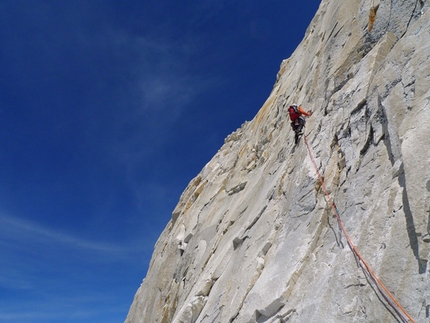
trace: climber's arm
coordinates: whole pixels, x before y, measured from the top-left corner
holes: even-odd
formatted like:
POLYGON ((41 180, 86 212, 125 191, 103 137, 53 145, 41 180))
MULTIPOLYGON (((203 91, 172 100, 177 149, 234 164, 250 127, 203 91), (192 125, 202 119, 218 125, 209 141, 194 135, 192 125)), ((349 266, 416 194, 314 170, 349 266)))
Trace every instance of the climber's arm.
POLYGON ((312 115, 312 111, 308 112, 306 112, 300 105, 299 107, 299 112, 304 115, 309 117, 310 116, 312 115))

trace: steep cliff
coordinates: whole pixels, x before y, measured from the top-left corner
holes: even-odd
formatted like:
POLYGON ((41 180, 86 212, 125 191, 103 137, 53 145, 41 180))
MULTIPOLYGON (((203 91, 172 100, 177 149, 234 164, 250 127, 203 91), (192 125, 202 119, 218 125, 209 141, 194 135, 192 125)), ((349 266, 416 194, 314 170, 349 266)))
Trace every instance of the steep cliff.
POLYGON ((127 318, 126 323, 211 322, 403 322, 409 319, 386 299, 351 250, 322 188, 304 140, 295 146, 287 112, 288 105, 294 102, 314 111, 305 128, 306 139, 331 199, 335 202, 342 222, 352 242, 379 279, 407 313, 417 322, 428 322, 430 299, 429 265, 430 168, 430 3, 418 0, 364 1, 335 1, 323 0, 301 43, 291 57, 282 62, 273 91, 255 118, 227 137, 225 143, 214 157, 190 183, 182 195, 170 221, 157 242, 147 276, 138 290, 127 318))

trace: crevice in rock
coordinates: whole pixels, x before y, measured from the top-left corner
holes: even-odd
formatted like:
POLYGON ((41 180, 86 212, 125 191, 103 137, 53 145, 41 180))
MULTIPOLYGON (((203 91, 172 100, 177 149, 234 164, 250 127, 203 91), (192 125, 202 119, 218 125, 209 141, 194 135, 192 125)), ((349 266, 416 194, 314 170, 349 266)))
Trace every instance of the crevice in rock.
POLYGON ((330 33, 328 37, 328 39, 330 39, 332 35, 334 32, 334 31, 336 28, 338 24, 338 22, 336 22, 330 33))
POLYGON ((340 81, 337 79, 334 81, 337 83, 339 83, 334 87, 332 95, 341 90, 348 81, 349 81, 350 77, 347 76, 346 78, 340 81))
POLYGON ((267 207, 267 206, 268 205, 264 206, 262 210, 258 213, 257 217, 255 217, 251 223, 246 227, 245 231, 247 231, 251 229, 257 222, 260 218, 262 214, 263 214, 267 207))
POLYGON ((266 243, 263 247, 260 253, 261 258, 262 257, 266 256, 268 252, 272 246, 272 243, 270 242, 266 242, 266 243))
POLYGON ((276 186, 272 188, 268 193, 266 197, 266 198, 269 202, 275 198, 276 196, 276 186))
POLYGON ((365 155, 368 150, 370 146, 373 142, 373 135, 374 133, 373 128, 371 125, 369 131, 367 138, 367 139, 363 147, 360 151, 360 156, 361 156, 365 155))
POLYGON ((230 318, 229 323, 233 323, 239 315, 240 314, 239 310, 234 316, 230 318))
MULTIPOLYGON (((399 37, 401 38, 406 34, 409 29, 411 22, 417 14, 416 13, 416 9, 417 11, 418 3, 422 0, 416 0, 414 8, 411 14, 408 22, 406 26, 405 30, 401 36, 399 37)), ((421 13, 422 8, 417 12, 421 13)))
POLYGON ((414 255, 418 262, 418 270, 420 274, 426 273, 427 262, 421 259, 419 253, 419 244, 415 226, 414 219, 410 206, 407 189, 406 182, 406 177, 404 172, 398 176, 399 185, 403 188, 402 200, 403 204, 403 208, 406 220, 406 227, 409 239, 410 245, 414 255))
POLYGON ((388 123, 387 118, 384 107, 379 102, 379 108, 380 106, 379 112, 383 133, 383 142, 386 147, 388 157, 393 167, 396 161, 394 157, 392 145, 388 129, 388 123))
POLYGON ((387 20, 388 22, 386 26, 385 33, 389 31, 388 30, 390 26, 392 14, 393 0, 391 0, 390 3, 389 15, 387 20))
POLYGON ((233 323, 238 317, 249 294, 255 285, 255 284, 261 275, 262 269, 260 268, 259 270, 259 265, 257 265, 256 272, 256 273, 252 279, 251 278, 251 282, 244 294, 240 304, 238 307, 236 314, 232 317, 230 318, 229 323, 233 323))
POLYGON ((395 79, 391 82, 386 84, 385 87, 384 92, 380 94, 379 101, 381 102, 388 96, 391 91, 396 85, 402 81, 401 77, 395 79))
POLYGON ((263 309, 257 310, 256 309, 254 313, 256 322, 261 323, 268 322, 266 321, 276 315, 284 308, 285 304, 282 298, 277 298, 279 299, 276 299, 265 308, 263 309))
POLYGON ((358 112, 363 108, 366 106, 367 102, 367 101, 368 100, 364 99, 360 102, 359 102, 357 106, 351 111, 351 115, 352 115, 358 112))
POLYGON ((196 294, 196 296, 201 296, 208 297, 215 283, 218 279, 218 277, 214 278, 212 278, 206 279, 200 289, 196 294))
POLYGON ((379 301, 384 307, 386 310, 393 318, 397 323, 405 323, 410 321, 408 320, 406 321, 403 316, 397 308, 392 306, 392 300, 387 297, 383 292, 375 280, 365 268, 359 260, 355 254, 354 254, 356 262, 357 262, 357 266, 361 268, 365 276, 366 280, 374 292, 379 301))
POLYGON ((346 289, 348 289, 352 287, 363 287, 367 285, 363 283, 357 283, 355 284, 350 284, 344 287, 346 289))
POLYGON ((423 15, 424 14, 424 10, 425 0, 416 0, 420 2, 420 15, 423 15))
POLYGON ((345 26, 343 25, 333 36, 333 38, 337 37, 337 36, 343 28, 345 26))
POLYGON ((337 234, 333 226, 331 225, 330 220, 331 209, 327 210, 326 208, 325 212, 328 225, 332 231, 334 235, 336 243, 339 248, 344 249, 344 245, 341 239, 342 235, 342 232, 339 224, 337 221, 338 225, 338 232, 337 234))
POLYGON ((233 249, 236 250, 239 248, 248 237, 249 236, 246 236, 242 238, 236 237, 233 241, 233 249))
POLYGON ((379 103, 379 99, 378 101, 378 108, 374 115, 373 119, 377 122, 381 124, 382 125, 386 124, 388 122, 387 117, 384 110, 383 106, 379 103))
POLYGON ((423 239, 424 242, 428 243, 430 242, 430 209, 426 212, 429 213, 428 215, 427 224, 427 231, 426 238, 423 239))
POLYGON ((187 265, 184 269, 184 266, 178 266, 177 270, 176 271, 173 275, 173 280, 174 278, 175 283, 180 283, 178 282, 184 281, 189 269, 189 268, 187 265))

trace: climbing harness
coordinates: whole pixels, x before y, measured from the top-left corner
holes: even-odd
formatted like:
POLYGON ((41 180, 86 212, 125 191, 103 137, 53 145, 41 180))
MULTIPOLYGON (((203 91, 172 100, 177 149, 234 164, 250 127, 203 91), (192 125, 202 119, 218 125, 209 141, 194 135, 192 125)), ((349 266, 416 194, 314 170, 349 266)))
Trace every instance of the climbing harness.
POLYGON ((338 210, 335 204, 331 198, 326 188, 322 177, 318 169, 318 167, 313 156, 312 151, 308 142, 305 133, 303 136, 305 142, 312 162, 318 177, 327 199, 330 204, 334 214, 335 214, 338 223, 347 241, 349 247, 355 257, 357 262, 363 270, 366 275, 372 280, 378 289, 381 294, 386 300, 396 313, 401 317, 404 322, 408 322, 415 323, 415 322, 412 318, 401 305, 394 297, 380 280, 358 251, 349 236, 340 218, 338 210))

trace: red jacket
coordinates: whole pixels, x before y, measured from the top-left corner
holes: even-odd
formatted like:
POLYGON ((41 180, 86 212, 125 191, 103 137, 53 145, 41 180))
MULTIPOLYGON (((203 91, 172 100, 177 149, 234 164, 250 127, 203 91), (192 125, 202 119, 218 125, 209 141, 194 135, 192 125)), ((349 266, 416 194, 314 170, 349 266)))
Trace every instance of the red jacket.
POLYGON ((288 110, 290 117, 291 121, 293 121, 293 122, 299 117, 302 115, 308 116, 309 118, 310 114, 311 113, 306 112, 300 105, 298 108, 298 112, 295 112, 293 108, 289 108, 288 110))

